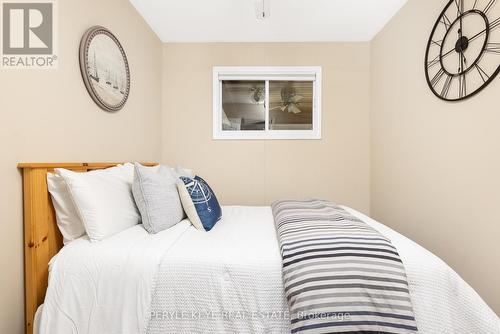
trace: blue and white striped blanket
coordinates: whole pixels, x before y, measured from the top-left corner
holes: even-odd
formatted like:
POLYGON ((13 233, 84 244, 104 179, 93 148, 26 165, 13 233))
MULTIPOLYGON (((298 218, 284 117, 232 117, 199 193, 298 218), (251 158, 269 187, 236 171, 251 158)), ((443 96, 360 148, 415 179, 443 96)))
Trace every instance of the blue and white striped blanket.
POLYGON ((383 334, 418 333, 415 320, 404 267, 396 249, 387 238, 362 221, 353 216, 343 209, 327 201, 319 200, 293 201, 286 200, 275 202, 272 206, 283 262, 283 277, 286 295, 290 308, 292 333, 383 334))

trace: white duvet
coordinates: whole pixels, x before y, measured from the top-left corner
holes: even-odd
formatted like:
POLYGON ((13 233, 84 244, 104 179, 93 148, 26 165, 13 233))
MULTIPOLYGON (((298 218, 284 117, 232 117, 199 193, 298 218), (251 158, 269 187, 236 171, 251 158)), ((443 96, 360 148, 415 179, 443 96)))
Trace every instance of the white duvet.
MULTIPOLYGON (((166 231, 151 236, 139 225, 100 242, 91 243, 85 238, 81 238, 64 247, 51 262, 49 285, 39 324, 39 334, 66 334, 77 333, 94 334, 225 333, 289 333, 286 301, 284 295, 281 274, 281 263, 271 210, 269 207, 223 207, 223 220, 209 233, 196 231, 187 220, 166 231)), ((426 334, 500 334, 500 322, 497 316, 467 284, 442 261, 410 240, 385 226, 351 209, 345 208, 389 238, 398 249, 406 270, 419 332, 426 334)))

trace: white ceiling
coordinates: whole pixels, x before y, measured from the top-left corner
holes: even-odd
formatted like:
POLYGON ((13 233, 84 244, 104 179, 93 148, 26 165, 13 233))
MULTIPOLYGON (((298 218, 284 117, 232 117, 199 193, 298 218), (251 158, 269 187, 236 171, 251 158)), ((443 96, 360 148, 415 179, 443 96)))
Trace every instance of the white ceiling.
POLYGON ((255 0, 130 0, 163 42, 312 42, 335 41, 370 41, 408 0, 267 0, 270 12, 268 18, 261 20, 257 18, 255 0))

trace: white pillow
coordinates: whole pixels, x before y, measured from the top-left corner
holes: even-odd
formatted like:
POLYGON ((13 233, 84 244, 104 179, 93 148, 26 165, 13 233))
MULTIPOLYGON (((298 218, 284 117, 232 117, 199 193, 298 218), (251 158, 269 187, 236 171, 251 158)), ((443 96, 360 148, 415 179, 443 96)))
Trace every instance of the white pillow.
POLYGON ((60 231, 63 237, 63 241, 65 245, 85 234, 85 229, 83 223, 79 217, 70 195, 68 188, 63 178, 57 174, 47 173, 47 183, 49 192, 50 192, 55 211, 57 224, 60 231))
POLYGON ((129 228, 140 223, 140 217, 132 193, 132 186, 134 178, 134 167, 131 163, 102 170, 94 171, 83 173, 78 173, 63 169, 56 169, 57 173, 64 178, 79 216, 91 241, 98 241, 129 228))

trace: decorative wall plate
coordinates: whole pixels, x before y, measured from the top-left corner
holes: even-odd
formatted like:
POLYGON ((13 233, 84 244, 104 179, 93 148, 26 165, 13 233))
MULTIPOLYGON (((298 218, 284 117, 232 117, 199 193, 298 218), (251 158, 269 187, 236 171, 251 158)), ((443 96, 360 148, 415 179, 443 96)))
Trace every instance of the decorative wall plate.
POLYGON ((88 92, 97 105, 107 112, 116 112, 123 108, 128 98, 130 90, 130 74, 129 67, 126 55, 118 39, 107 29, 101 26, 94 26, 87 30, 81 39, 79 56, 81 73, 88 92))

